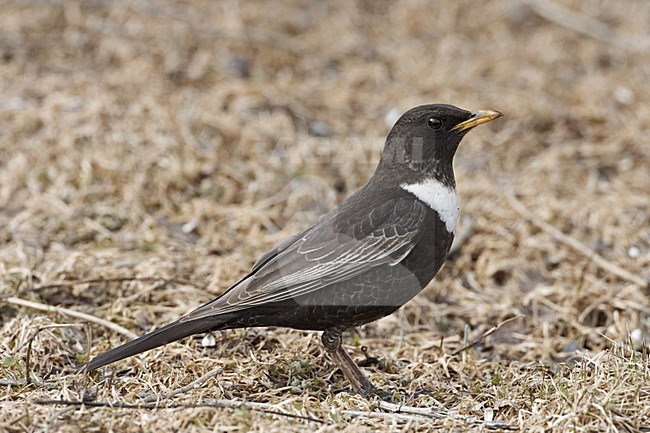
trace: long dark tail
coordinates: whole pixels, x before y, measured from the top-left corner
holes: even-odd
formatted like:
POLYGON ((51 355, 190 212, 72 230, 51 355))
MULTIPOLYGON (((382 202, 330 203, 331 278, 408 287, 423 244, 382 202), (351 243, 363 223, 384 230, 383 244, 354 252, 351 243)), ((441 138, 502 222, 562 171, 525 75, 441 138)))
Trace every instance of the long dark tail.
MULTIPOLYGON (((188 336, 209 331, 220 327, 226 320, 213 316, 185 322, 176 321, 159 329, 153 331, 109 351, 101 354, 92 359, 87 365, 88 372, 106 365, 175 341, 188 336)), ((79 369, 80 371, 86 366, 82 365, 79 369)))

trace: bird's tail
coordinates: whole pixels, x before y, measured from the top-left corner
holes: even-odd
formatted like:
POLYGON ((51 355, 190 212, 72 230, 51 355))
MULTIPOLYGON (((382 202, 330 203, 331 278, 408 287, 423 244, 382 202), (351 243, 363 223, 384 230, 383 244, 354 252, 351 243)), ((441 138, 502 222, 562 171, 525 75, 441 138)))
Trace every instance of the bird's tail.
POLYGON ((213 316, 184 322, 177 321, 158 329, 144 335, 107 352, 101 354, 92 359, 87 365, 83 365, 79 367, 80 371, 86 368, 91 371, 106 365, 152 349, 180 339, 195 334, 209 331, 220 327, 224 324, 225 320, 213 316))

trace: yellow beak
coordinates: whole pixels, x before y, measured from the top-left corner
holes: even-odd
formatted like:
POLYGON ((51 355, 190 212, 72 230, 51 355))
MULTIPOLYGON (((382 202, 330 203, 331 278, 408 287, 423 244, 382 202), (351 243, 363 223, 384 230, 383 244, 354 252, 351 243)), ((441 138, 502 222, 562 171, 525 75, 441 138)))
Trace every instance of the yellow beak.
POLYGON ((455 126, 451 131, 458 131, 460 132, 468 130, 477 126, 481 124, 486 123, 503 116, 503 114, 497 111, 489 110, 481 110, 473 112, 472 111, 473 117, 455 126))

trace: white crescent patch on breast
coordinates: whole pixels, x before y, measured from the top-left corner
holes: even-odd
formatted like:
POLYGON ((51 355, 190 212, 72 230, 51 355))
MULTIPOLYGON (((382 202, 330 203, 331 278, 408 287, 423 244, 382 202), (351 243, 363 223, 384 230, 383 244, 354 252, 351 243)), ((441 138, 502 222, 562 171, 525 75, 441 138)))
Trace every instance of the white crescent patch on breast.
POLYGON ((445 225, 448 232, 454 233, 459 213, 459 197, 455 188, 450 188, 435 179, 427 179, 422 182, 413 184, 400 184, 401 188, 413 194, 432 209, 437 212, 440 218, 445 225))

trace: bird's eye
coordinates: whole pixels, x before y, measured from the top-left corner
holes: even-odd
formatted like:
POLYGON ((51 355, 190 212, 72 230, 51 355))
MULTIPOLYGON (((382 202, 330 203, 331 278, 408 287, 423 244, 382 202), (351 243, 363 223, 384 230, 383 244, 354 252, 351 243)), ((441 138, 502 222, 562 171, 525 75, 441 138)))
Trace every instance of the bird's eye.
POLYGON ((434 131, 442 128, 443 124, 442 120, 439 119, 434 117, 432 117, 427 120, 427 126, 434 131))

